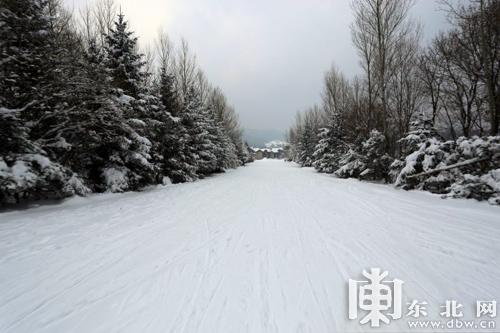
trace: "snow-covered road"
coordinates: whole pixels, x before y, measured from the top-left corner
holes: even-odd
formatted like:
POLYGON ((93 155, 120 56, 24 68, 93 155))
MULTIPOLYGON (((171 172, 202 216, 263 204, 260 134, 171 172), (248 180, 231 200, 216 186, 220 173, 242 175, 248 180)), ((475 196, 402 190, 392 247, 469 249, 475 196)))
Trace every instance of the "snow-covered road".
MULTIPOLYGON (((443 200, 427 193, 396 190, 388 186, 337 179, 281 161, 266 160, 195 183, 158 188, 144 193, 108 194, 70 200, 62 204, 0 214, 0 332, 292 332, 336 332, 369 330, 357 321, 347 319, 347 283, 349 278, 359 278, 363 269, 379 267, 390 272, 390 278, 403 279, 405 302, 414 299, 428 302, 429 316, 438 315, 445 300, 457 300, 464 305, 464 312, 475 314, 475 300, 500 300, 500 208, 466 200, 443 200)), ((407 328, 406 317, 389 325, 384 331, 407 328)))

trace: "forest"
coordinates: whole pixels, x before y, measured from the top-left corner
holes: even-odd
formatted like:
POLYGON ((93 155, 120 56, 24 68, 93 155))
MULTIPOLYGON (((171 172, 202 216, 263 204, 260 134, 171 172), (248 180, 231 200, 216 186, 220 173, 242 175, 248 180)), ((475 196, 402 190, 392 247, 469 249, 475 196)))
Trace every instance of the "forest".
POLYGON ((392 183, 404 189, 422 189, 448 197, 471 198, 486 200, 493 204, 500 204, 500 138, 499 134, 500 110, 500 0, 439 1, 440 7, 446 13, 450 28, 441 32, 426 46, 423 42, 421 25, 410 14, 414 0, 353 0, 352 5, 354 20, 351 26, 352 41, 357 51, 363 74, 351 78, 334 65, 324 76, 322 102, 297 115, 295 123, 289 131, 290 159, 304 166, 312 166, 321 172, 334 174, 338 177, 392 183))
POLYGON ((141 189, 150 185, 187 182, 242 165, 251 160, 247 147, 242 140, 242 133, 236 112, 220 89, 210 84, 184 39, 176 46, 164 32, 159 34, 154 48, 140 48, 138 40, 124 15, 113 0, 104 0, 76 13, 68 11, 59 0, 2 0, 0 10, 0 205, 40 199, 57 199, 96 192, 121 192, 141 189))

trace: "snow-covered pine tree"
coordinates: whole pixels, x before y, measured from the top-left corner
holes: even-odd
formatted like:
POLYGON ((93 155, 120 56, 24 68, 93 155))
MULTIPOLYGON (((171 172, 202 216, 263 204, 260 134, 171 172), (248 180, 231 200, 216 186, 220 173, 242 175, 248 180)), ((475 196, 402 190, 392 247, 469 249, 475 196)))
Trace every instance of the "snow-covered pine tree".
POLYGON ((238 148, 235 144, 235 141, 240 138, 234 138, 229 131, 229 129, 224 122, 223 114, 218 113, 213 104, 207 103, 204 108, 205 112, 206 112, 204 118, 208 120, 208 129, 211 135, 211 139, 215 147, 214 153, 216 157, 217 165, 215 172, 221 172, 227 169, 239 167, 240 163, 238 156, 238 148))
POLYGON ((318 137, 319 141, 315 148, 313 156, 314 161, 313 165, 319 172, 332 173, 338 169, 340 165, 340 160, 345 153, 347 152, 348 148, 343 139, 342 118, 340 114, 335 113, 330 116, 327 127, 320 130, 318 137))
POLYGON ((243 165, 247 164, 245 163, 250 163, 254 162, 254 159, 252 154, 252 150, 248 143, 248 142, 245 141, 243 144, 243 149, 242 147, 243 153, 243 165))
POLYGON ((317 142, 317 134, 315 133, 315 129, 311 121, 306 120, 304 127, 300 134, 297 148, 299 153, 298 162, 301 166, 308 167, 312 166, 313 160, 313 156, 317 142))
MULTIPOLYGON (((105 50, 99 46, 96 39, 94 38, 89 40, 86 52, 84 52, 84 57, 88 65, 92 65, 94 69, 100 69, 104 68, 105 58, 105 50)), ((104 75, 108 80, 110 79, 108 75, 104 75)))
POLYGON ((120 90, 125 94, 137 98, 139 94, 142 90, 146 75, 142 70, 145 63, 143 59, 143 55, 137 52, 137 39, 132 31, 129 31, 128 24, 124 17, 124 13, 120 13, 114 24, 114 27, 106 37, 106 61, 109 74, 112 79, 112 86, 120 90))
POLYGON ((244 142, 240 137, 235 146, 236 148, 236 154, 238 159, 238 163, 235 167, 239 166, 240 165, 244 165, 250 162, 251 158, 251 156, 245 142, 244 142))
POLYGON ((52 37, 49 31, 49 21, 46 15, 49 0, 3 0, 0 9, 0 16, 1 20, 0 29, 1 62, 0 71, 0 89, 2 97, 1 101, 2 107, 10 109, 21 109, 25 118, 36 119, 40 114, 40 110, 43 106, 46 98, 43 88, 54 69, 50 65, 49 58, 52 44, 52 37))
POLYGON ((180 117, 182 111, 178 93, 175 87, 175 77, 164 65, 159 68, 159 76, 156 85, 155 93, 159 100, 158 107, 160 111, 157 118, 158 122, 151 130, 155 131, 155 138, 153 141, 153 160, 159 165, 162 177, 168 177, 173 183, 179 183, 193 180, 197 178, 196 171, 196 164, 190 158, 188 146, 189 144, 189 135, 180 117))
POLYGON ((137 129, 138 125, 132 119, 125 116, 125 112, 130 110, 131 106, 117 101, 110 93, 108 88, 105 68, 95 69, 96 64, 87 64, 82 66, 83 72, 73 78, 81 89, 78 101, 74 101, 70 107, 44 116, 39 126, 45 133, 40 139, 45 149, 49 151, 59 161, 79 174, 91 190, 96 192, 109 191, 118 192, 137 189, 154 182, 155 176, 154 166, 150 162, 150 154, 151 144, 150 140, 139 134, 137 129), (96 75, 97 71, 103 74, 96 75))
POLYGON ((415 157, 415 162, 418 160, 417 155, 422 145, 429 140, 442 141, 442 137, 437 132, 433 126, 431 121, 426 119, 422 116, 411 122, 409 131, 406 135, 398 141, 400 147, 399 149, 401 158, 395 160, 390 166, 390 170, 389 174, 393 182, 395 182, 400 186, 406 177, 406 172, 419 172, 423 170, 418 167, 415 169, 406 162, 407 157, 411 155, 415 157), (404 170, 406 171, 402 174, 400 173, 404 170))
POLYGON ((161 66, 160 70, 158 86, 158 93, 161 101, 164 106, 169 113, 174 116, 178 115, 180 111, 180 106, 179 97, 175 87, 175 75, 169 72, 166 66, 161 66))
MULTIPOLYGON (((114 82, 106 67, 110 62, 102 60, 102 51, 92 42, 86 51, 80 43, 68 44, 69 36, 63 40, 56 40, 64 48, 58 69, 59 73, 58 94, 60 101, 53 109, 38 120, 36 127, 37 139, 46 151, 57 161, 77 173, 92 191, 101 192, 106 190, 117 192, 137 189, 155 182, 157 178, 157 172, 150 160, 151 141, 141 133, 142 121, 132 121, 141 115, 139 111, 149 112, 140 108, 147 102, 140 100, 136 105, 132 105, 133 98, 117 98, 110 83, 114 82)), ((68 36, 75 32, 67 31, 68 36)))
POLYGON ((0 144, 0 205, 17 203, 21 201, 43 199, 58 199, 70 196, 74 194, 84 194, 89 191, 87 187, 83 185, 81 181, 72 171, 49 159, 45 151, 29 139, 28 130, 16 116, 14 111, 10 109, 0 108, 0 144))
POLYGON ((42 116, 48 113, 58 100, 56 87, 58 87, 59 67, 55 57, 51 57, 52 52, 59 55, 61 50, 54 42, 54 35, 51 29, 50 18, 47 14, 49 2, 44 0, 6 0, 0 7, 0 64, 0 135, 2 144, 0 150, 0 203, 10 203, 26 200, 49 198, 60 198, 77 193, 83 193, 88 191, 71 171, 50 159, 46 152, 36 141, 33 128, 42 116))
POLYGON ((191 142, 189 133, 184 121, 177 117, 172 117, 173 121, 170 127, 167 125, 163 127, 160 144, 162 156, 163 156, 163 172, 170 178, 173 183, 181 183, 195 180, 198 178, 197 173, 197 164, 193 151, 190 147, 191 142))
MULTIPOLYGON (((129 28, 123 14, 121 12, 114 23, 114 27, 105 38, 103 65, 107 74, 109 84, 115 96, 112 100, 110 105, 111 109, 118 109, 117 116, 122 119, 117 119, 126 131, 122 134, 127 133, 133 137, 121 141, 126 144, 115 146, 126 150, 117 154, 122 156, 116 160, 120 161, 117 166, 112 166, 108 173, 105 169, 105 174, 126 174, 126 185, 111 186, 116 190, 137 189, 144 186, 162 181, 161 167, 157 166, 152 155, 156 153, 153 148, 157 133, 153 128, 162 125, 170 115, 161 104, 159 98, 152 93, 152 89, 146 83, 148 74, 144 69, 144 56, 137 51, 137 39, 129 28)), ((100 51, 96 53, 91 43, 89 50, 90 57, 100 61, 100 51)), ((118 155, 112 154, 113 160, 118 155)))
POLYGON ((181 110, 177 116, 172 118, 174 121, 171 136, 165 136, 165 144, 164 148, 165 162, 165 169, 168 170, 169 176, 174 183, 191 181, 217 171, 217 152, 216 139, 213 135, 213 127, 206 115, 208 115, 194 87, 191 87, 181 103, 181 110))
POLYGON ((319 132, 318 137, 319 141, 315 148, 313 155, 314 162, 313 163, 314 168, 320 172, 331 173, 335 170, 330 166, 330 159, 331 157, 329 153, 330 147, 329 138, 329 134, 330 130, 327 128, 321 128, 319 132))
POLYGON ((186 127, 189 136, 188 153, 191 157, 192 163, 197 166, 197 175, 201 177, 217 171, 217 158, 216 154, 218 148, 216 144, 217 139, 214 126, 215 125, 195 88, 191 87, 187 95, 184 99, 184 108, 182 112, 182 122, 186 127))
POLYGON ((230 168, 235 168, 242 164, 241 157, 243 153, 242 147, 241 132, 237 118, 233 108, 228 105, 226 97, 219 88, 212 88, 207 97, 206 106, 210 112, 210 115, 215 122, 217 129, 217 135, 216 133, 218 149, 217 157, 218 161, 218 169, 222 170, 230 168))
POLYGON ((393 160, 390 156, 385 153, 386 138, 382 133, 376 130, 372 130, 369 137, 360 144, 362 145, 355 145, 348 151, 344 155, 340 161, 340 167, 334 174, 341 178, 358 178, 364 180, 381 180, 388 181, 388 174, 389 166, 393 160))
POLYGON ((363 161, 366 167, 360 175, 360 179, 367 180, 380 180, 389 181, 388 177, 389 167, 394 160, 386 153, 386 147, 387 141, 385 136, 380 132, 376 130, 372 130, 368 139, 362 144, 362 151, 363 161))
POLYGON ((410 130, 405 137, 399 140, 401 155, 406 156, 410 154, 419 149, 420 145, 428 139, 431 138, 435 138, 441 140, 442 138, 434 127, 431 120, 423 118, 420 118, 410 123, 410 130))
POLYGON ((242 163, 240 163, 238 147, 234 143, 232 139, 227 133, 223 127, 219 123, 217 126, 217 142, 218 148, 217 150, 219 154, 218 159, 218 171, 221 171, 225 169, 230 169, 238 167, 242 163))

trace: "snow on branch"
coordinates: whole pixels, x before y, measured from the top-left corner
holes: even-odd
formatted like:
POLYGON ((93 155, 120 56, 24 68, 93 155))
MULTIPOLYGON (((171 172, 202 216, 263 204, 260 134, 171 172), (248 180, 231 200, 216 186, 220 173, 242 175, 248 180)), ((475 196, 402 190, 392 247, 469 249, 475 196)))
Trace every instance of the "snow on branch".
POLYGON ((36 103, 38 102, 35 100, 36 101, 32 101, 25 105, 24 107, 16 109, 10 109, 2 107, 0 107, 0 115, 6 115, 13 114, 25 111, 26 109, 36 103))
POLYGON ((471 159, 454 164, 439 168, 438 168, 424 172, 413 175, 407 176, 407 179, 411 179, 418 178, 431 175, 445 171, 470 165, 481 162, 491 159, 488 157, 481 158, 477 157, 471 159))

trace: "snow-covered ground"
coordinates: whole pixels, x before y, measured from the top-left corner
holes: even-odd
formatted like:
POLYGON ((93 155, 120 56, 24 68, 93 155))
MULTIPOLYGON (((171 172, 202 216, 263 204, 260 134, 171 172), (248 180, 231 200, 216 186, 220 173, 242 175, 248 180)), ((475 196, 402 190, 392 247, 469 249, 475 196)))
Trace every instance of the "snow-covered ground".
MULTIPOLYGON (((444 200, 424 192, 405 192, 388 186, 338 179, 281 161, 264 160, 228 173, 193 183, 159 188, 142 193, 109 194, 73 199, 60 204, 0 214, 0 332, 308 332, 319 333, 369 330, 357 321, 347 319, 347 286, 349 278, 359 278, 363 269, 379 267, 390 272, 389 277, 404 280, 404 301, 415 299, 428 302, 427 311, 434 318, 441 310, 439 306, 447 300, 457 300, 464 305, 466 316, 475 314, 475 300, 500 300, 500 208, 465 200, 444 200)), ((403 317, 382 330, 398 331, 407 328, 407 318, 403 317)))

